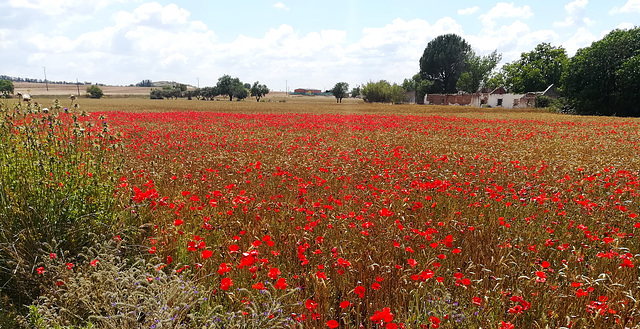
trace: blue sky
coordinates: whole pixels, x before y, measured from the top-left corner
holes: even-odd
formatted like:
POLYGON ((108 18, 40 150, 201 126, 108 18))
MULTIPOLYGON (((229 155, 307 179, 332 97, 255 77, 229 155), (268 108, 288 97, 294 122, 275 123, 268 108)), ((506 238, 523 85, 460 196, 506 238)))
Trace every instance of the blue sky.
POLYGON ((315 2, 282 0, 208 1, 76 0, 0 0, 0 74, 43 79, 43 66, 49 80, 83 81, 127 85, 146 79, 178 81, 201 86, 214 85, 220 76, 227 74, 249 83, 260 81, 274 90, 302 87, 329 89, 337 82, 346 81, 352 86, 382 79, 399 83, 417 73, 419 59, 429 41, 441 34, 454 33, 461 35, 481 55, 497 49, 503 56, 503 63, 512 61, 542 42, 564 47, 571 56, 578 49, 589 45, 615 28, 630 28, 640 24, 640 0, 539 0, 534 3, 522 1, 470 1, 415 0, 373 1, 356 0, 340 1, 328 0, 315 2))

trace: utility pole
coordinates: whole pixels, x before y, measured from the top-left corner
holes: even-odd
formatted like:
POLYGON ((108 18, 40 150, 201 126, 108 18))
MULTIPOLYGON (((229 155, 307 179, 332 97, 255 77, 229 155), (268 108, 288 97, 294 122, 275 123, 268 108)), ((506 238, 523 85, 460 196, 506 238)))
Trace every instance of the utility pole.
POLYGON ((199 88, 199 82, 200 78, 199 77, 195 78, 197 79, 197 84, 199 90, 200 86, 199 88))
POLYGON ((288 80, 285 80, 285 89, 286 97, 288 97, 288 80))
POLYGON ((47 92, 49 90, 48 87, 48 83, 46 75, 46 68, 47 67, 43 66, 45 80, 46 88, 47 92))
POLYGON ((78 78, 76 79, 77 81, 77 95, 80 96, 79 83, 78 78))

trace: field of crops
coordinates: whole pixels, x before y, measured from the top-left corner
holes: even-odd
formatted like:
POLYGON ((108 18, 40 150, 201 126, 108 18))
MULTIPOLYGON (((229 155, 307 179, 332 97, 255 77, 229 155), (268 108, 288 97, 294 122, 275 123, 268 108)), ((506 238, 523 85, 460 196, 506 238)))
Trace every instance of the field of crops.
MULTIPOLYGON (((124 99, 81 100, 79 108, 49 119, 54 111, 42 113, 46 99, 29 116, 8 106, 3 115, 13 126, 40 126, 40 145, 67 145, 86 138, 83 158, 74 156, 75 168, 55 172, 56 166, 36 168, 44 188, 59 189, 76 175, 74 189, 99 186, 116 209, 108 225, 109 239, 137 247, 159 275, 146 275, 141 285, 177 276, 183 280, 181 294, 195 294, 199 299, 190 305, 193 315, 215 310, 224 323, 225 315, 276 327, 347 328, 631 328, 640 324, 639 233, 639 123, 638 119, 572 117, 536 110, 479 109, 452 107, 372 105, 353 101, 337 105, 332 100, 288 99, 284 102, 244 102, 124 99), (40 122, 59 122, 61 128, 56 130, 40 122), (126 236, 136 228, 138 241, 126 236)), ((59 249, 32 267, 32 276, 49 285, 48 296, 62 296, 84 272, 93 273, 108 260, 69 254, 56 271, 59 249)), ((193 327, 196 322, 184 312, 173 316, 165 327, 193 327)), ((127 307, 114 304, 113 317, 127 307)), ((31 130, 11 130, 13 136, 31 130)), ((157 307, 173 308, 172 301, 157 307)), ((150 311, 142 323, 152 320, 150 311)))

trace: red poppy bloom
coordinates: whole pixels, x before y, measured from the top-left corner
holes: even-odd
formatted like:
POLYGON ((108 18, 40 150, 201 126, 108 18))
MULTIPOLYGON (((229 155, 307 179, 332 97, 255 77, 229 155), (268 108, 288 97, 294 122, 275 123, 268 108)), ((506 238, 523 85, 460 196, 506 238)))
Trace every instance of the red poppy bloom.
POLYGON ((273 286, 277 289, 281 289, 282 290, 286 289, 288 285, 287 286, 285 278, 279 278, 275 285, 273 286))
POLYGON ((214 253, 210 250, 203 250, 201 254, 202 254, 203 259, 207 259, 211 257, 213 254, 214 253))

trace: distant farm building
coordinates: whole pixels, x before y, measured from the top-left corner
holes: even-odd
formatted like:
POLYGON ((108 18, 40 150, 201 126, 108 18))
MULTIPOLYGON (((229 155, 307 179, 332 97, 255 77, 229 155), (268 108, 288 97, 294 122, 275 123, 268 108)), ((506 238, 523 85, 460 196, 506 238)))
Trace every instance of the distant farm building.
POLYGON ((535 97, 539 95, 546 96, 552 98, 557 99, 559 95, 555 86, 551 85, 545 91, 537 92, 530 92, 523 94, 516 94, 508 93, 504 87, 500 87, 490 91, 484 90, 474 94, 429 94, 425 96, 425 104, 436 105, 449 105, 472 106, 479 107, 484 106, 510 108, 522 108, 533 107, 535 104, 535 97))
POLYGON ((299 88, 297 89, 296 89, 292 92, 290 92, 290 95, 299 95, 318 96, 329 96, 333 94, 326 92, 322 92, 321 90, 315 89, 299 88))

